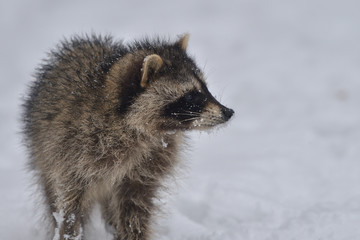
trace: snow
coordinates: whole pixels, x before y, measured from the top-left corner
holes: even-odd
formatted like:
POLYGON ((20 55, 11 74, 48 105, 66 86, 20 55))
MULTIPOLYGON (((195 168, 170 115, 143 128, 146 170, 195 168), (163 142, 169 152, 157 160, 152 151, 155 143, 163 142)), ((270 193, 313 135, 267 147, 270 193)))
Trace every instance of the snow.
POLYGON ((161 138, 162 147, 165 148, 167 148, 168 144, 169 143, 165 142, 163 138, 161 138))
MULTIPOLYGON (((32 179, 27 170, 25 150, 21 144, 20 125, 20 105, 35 68, 46 52, 65 36, 75 33, 101 32, 111 34, 126 41, 147 35, 159 35, 175 39, 176 34, 191 33, 188 50, 207 74, 210 90, 221 102, 235 110, 235 117, 227 126, 208 133, 191 133, 189 148, 184 155, 186 167, 173 185, 171 194, 165 194, 160 203, 166 205, 156 224, 157 239, 186 240, 320 240, 360 240, 360 234, 360 66, 360 27, 359 2, 354 0, 297 0, 293 1, 277 0, 189 1, 107 1, 63 1, 59 2, 14 0, 1 3, 0 12, 1 37, 0 72, 0 239, 46 239, 43 222, 38 222, 42 212, 32 186, 32 179)), ((111 238, 105 231, 97 208, 89 228, 83 230, 90 240, 111 238)))
POLYGON ((60 240, 60 229, 62 226, 64 219, 64 211, 62 210, 61 209, 59 213, 55 212, 53 213, 53 217, 54 217, 56 222, 56 226, 53 240, 60 240))

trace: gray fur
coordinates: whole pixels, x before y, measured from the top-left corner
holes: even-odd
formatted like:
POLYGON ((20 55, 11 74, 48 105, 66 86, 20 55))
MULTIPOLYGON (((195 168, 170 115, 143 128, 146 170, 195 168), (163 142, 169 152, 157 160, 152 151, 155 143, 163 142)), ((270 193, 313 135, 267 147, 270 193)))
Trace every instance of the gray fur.
POLYGON ((24 132, 29 152, 31 166, 43 191, 52 221, 52 233, 55 239, 83 239, 83 229, 92 206, 96 202, 100 203, 105 222, 115 228, 114 239, 123 240, 150 240, 152 216, 155 210, 153 201, 165 177, 173 174, 173 170, 178 161, 178 154, 183 138, 184 131, 194 129, 206 129, 229 120, 233 112, 216 101, 208 91, 202 74, 194 62, 186 53, 188 34, 174 43, 160 40, 146 40, 127 45, 113 41, 111 37, 74 37, 68 41, 64 41, 53 51, 38 70, 24 106, 24 132), (182 100, 189 91, 198 92, 201 98, 198 105, 191 106, 191 96, 186 98, 189 111, 182 107, 182 100), (190 110, 196 107, 196 113, 190 110))

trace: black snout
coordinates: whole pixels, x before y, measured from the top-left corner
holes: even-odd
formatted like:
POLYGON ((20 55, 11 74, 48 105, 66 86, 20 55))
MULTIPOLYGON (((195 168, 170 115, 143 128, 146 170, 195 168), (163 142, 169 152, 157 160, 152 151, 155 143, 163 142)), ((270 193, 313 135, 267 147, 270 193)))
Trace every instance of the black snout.
POLYGON ((223 115, 223 116, 225 120, 226 121, 227 121, 233 116, 234 112, 232 109, 224 107, 223 106, 221 110, 223 115))

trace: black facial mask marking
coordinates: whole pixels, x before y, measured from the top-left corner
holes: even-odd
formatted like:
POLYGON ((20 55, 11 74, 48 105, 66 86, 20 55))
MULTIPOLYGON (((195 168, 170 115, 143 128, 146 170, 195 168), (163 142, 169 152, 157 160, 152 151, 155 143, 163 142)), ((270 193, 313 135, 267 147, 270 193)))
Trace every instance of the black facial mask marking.
POLYGON ((199 116, 206 104, 207 98, 201 91, 197 90, 193 90, 181 97, 176 101, 166 106, 164 110, 164 115, 167 116, 174 118, 181 121, 189 119, 189 120, 195 117, 199 116))

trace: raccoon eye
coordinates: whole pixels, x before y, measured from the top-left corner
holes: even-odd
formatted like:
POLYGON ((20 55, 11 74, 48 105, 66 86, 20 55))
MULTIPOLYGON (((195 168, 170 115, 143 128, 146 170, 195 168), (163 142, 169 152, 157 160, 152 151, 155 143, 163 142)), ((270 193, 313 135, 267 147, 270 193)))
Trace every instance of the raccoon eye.
POLYGON ((186 101, 189 102, 191 102, 193 99, 193 94, 191 93, 189 93, 184 96, 186 101))
POLYGON ((164 108, 164 113, 166 116, 170 116, 175 119, 182 120, 194 118, 194 115, 188 114, 191 113, 201 113, 207 101, 207 96, 201 92, 198 91, 198 90, 194 90, 187 93, 175 101, 176 102, 171 103, 164 108))
POLYGON ((205 96, 200 92, 196 91, 194 91, 187 93, 184 97, 184 98, 187 103, 200 104, 203 102, 205 102, 207 100, 205 96))

